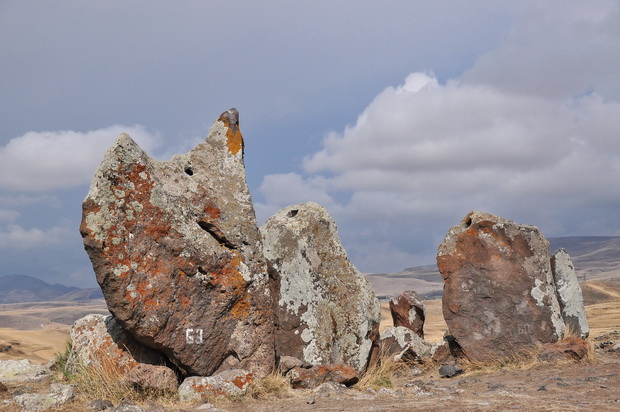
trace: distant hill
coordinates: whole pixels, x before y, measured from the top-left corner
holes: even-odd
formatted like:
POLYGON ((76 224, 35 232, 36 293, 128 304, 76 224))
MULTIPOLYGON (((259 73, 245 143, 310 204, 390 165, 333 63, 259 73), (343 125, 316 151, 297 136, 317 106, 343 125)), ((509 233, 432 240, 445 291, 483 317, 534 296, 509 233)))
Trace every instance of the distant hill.
POLYGON ((50 284, 40 279, 34 277, 23 275, 9 275, 0 277, 0 304, 31 302, 37 302, 61 300, 66 301, 81 301, 93 299, 98 299, 104 297, 98 288, 84 289, 57 284, 50 284))
MULTIPOLYGON (((566 249, 574 264, 580 282, 594 280, 609 280, 620 279, 620 237, 584 236, 576 236, 574 237, 562 237, 548 238, 550 245, 549 249, 551 254, 560 248, 566 249)), ((367 274, 366 277, 371 284, 376 295, 381 298, 387 298, 395 296, 406 290, 415 290, 425 299, 431 299, 441 297, 443 289, 443 281, 435 264, 408 268, 400 272, 389 274, 367 274)))

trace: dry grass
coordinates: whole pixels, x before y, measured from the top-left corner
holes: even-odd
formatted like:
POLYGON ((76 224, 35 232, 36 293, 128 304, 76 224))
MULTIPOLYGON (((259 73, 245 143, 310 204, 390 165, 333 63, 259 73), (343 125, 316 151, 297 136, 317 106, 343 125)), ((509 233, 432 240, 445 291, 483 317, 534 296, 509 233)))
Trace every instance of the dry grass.
POLYGON ((117 404, 124 400, 130 400, 135 402, 156 401, 178 401, 178 394, 160 390, 136 388, 134 384, 124 378, 124 371, 119 370, 116 362, 106 353, 100 354, 98 362, 92 362, 88 365, 81 364, 77 365, 73 364, 68 369, 68 362, 71 351, 71 342, 67 341, 65 351, 56 355, 56 361, 53 368, 58 372, 57 379, 73 384, 76 388, 77 396, 84 401, 95 399, 105 399, 117 404))
POLYGON ((386 388, 390 388, 394 387, 396 378, 407 374, 411 369, 411 365, 401 360, 396 360, 393 355, 389 354, 382 350, 376 362, 372 365, 368 367, 358 383, 354 385, 354 388, 361 390, 365 390, 369 388, 375 389, 386 388))
POLYGON ((257 379, 250 388, 247 394, 251 398, 260 400, 286 397, 292 394, 292 390, 288 378, 279 373, 276 369, 272 373, 265 377, 257 379))

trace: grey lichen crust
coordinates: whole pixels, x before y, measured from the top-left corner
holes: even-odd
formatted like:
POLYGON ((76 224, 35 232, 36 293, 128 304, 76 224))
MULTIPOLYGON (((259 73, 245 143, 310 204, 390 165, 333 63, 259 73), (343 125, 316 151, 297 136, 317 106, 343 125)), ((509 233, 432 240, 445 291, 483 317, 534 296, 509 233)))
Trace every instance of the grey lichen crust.
MULTIPOLYGON (((346 363, 359 371, 366 367, 380 318, 380 305, 367 281, 349 260, 338 236, 336 225, 324 208, 312 202, 290 206, 280 211, 270 218, 261 229, 264 239, 264 252, 267 259, 280 274, 280 290, 277 304, 287 317, 299 317, 298 327, 289 334, 299 335, 303 343, 303 360, 310 364, 346 363)), ((300 353, 290 353, 294 356, 300 353)))
POLYGON ((551 266, 556 286, 557 294, 563 317, 565 323, 571 333, 582 338, 588 337, 589 333, 589 326, 587 321, 582 292, 578 282, 574 266, 568 252, 564 249, 558 249, 551 258, 551 266))

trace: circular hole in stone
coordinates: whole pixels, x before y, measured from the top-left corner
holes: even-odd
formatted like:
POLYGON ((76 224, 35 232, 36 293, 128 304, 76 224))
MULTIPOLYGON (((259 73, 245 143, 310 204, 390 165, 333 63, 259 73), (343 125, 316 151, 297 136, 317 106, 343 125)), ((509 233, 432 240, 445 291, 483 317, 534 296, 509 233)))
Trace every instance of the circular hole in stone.
POLYGON ((294 217, 298 214, 298 210, 294 209, 288 212, 288 217, 294 217))
POLYGON ((472 221, 471 217, 468 217, 465 221, 464 223, 466 228, 469 228, 471 226, 472 222, 472 221))
POLYGON ((193 175, 193 171, 191 167, 186 167, 185 170, 184 170, 187 175, 191 176, 193 175))

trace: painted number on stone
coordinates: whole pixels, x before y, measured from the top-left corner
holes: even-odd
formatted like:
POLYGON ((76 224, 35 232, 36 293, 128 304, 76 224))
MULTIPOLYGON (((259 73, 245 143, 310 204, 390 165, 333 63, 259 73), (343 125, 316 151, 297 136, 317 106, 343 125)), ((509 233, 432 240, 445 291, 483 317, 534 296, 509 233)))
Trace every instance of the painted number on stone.
POLYGON ((185 333, 186 341, 187 344, 202 344, 203 342, 203 329, 196 329, 188 328, 190 329, 186 329, 185 333))

